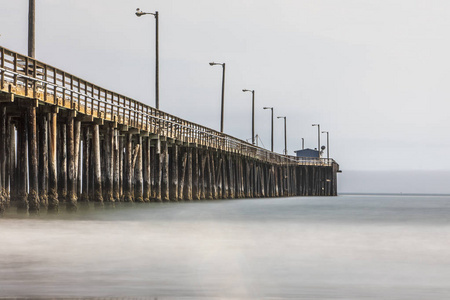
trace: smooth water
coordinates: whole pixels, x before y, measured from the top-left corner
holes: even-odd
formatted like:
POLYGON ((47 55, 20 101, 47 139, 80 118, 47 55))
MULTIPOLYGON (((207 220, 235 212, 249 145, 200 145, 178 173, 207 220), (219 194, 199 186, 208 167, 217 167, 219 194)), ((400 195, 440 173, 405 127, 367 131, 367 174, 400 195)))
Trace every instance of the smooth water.
POLYGON ((81 211, 75 214, 60 214, 56 216, 23 217, 8 212, 0 221, 0 297, 139 297, 165 299, 450 299, 450 197, 424 196, 341 196, 337 197, 308 197, 219 201, 136 205, 111 209, 81 211))

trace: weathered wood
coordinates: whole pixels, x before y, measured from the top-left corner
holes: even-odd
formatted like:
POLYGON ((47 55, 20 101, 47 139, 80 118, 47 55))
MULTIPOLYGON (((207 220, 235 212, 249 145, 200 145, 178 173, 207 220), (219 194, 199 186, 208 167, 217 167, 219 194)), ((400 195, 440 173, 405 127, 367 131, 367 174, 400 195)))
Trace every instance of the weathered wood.
POLYGON ((80 156, 81 150, 80 152, 81 144, 81 122, 79 119, 75 119, 74 122, 74 175, 74 179, 75 185, 74 189, 78 199, 81 192, 80 190, 81 186, 81 178, 79 175, 79 170, 81 169, 80 162, 80 156))
POLYGON ((185 196, 185 200, 190 201, 194 200, 193 199, 193 195, 192 191, 193 185, 193 166, 192 153, 192 149, 191 147, 187 147, 187 157, 186 176, 186 180, 185 184, 186 184, 185 190, 186 190, 185 196))
POLYGON ((205 152, 205 150, 201 150, 199 154, 200 154, 201 165, 200 174, 200 182, 201 186, 200 188, 201 192, 200 197, 202 199, 206 199, 206 195, 207 179, 208 175, 206 174, 206 170, 207 156, 205 152))
POLYGON ((83 165, 82 169, 83 169, 82 175, 83 189, 81 200, 81 201, 85 202, 89 202, 89 190, 90 172, 92 172, 90 165, 90 128, 91 127, 87 126, 83 128, 83 165))
POLYGON ((112 152, 114 157, 113 158, 113 174, 114 172, 113 181, 113 197, 116 202, 120 201, 120 149, 119 142, 118 129, 114 127, 113 132, 113 150, 112 152))
POLYGON ((30 213, 39 213, 40 207, 38 180, 38 166, 37 143, 37 124, 36 107, 32 106, 27 109, 28 113, 28 144, 29 166, 29 190, 28 197, 29 209, 30 213))
POLYGON ((16 195, 18 203, 17 210, 20 213, 27 213, 28 211, 27 184, 28 163, 27 160, 27 116, 26 112, 23 112, 21 117, 23 121, 18 123, 18 129, 17 136, 18 134, 17 153, 18 164, 17 167, 17 193, 16 195))
POLYGON ((57 142, 58 148, 58 189, 59 203, 65 203, 66 198, 67 194, 67 157, 66 134, 66 124, 64 119, 64 123, 58 123, 59 132, 58 143, 57 142))
POLYGON ((215 169, 216 163, 216 152, 214 151, 210 153, 210 163, 211 181, 212 199, 218 199, 218 188, 216 182, 216 167, 215 169))
POLYGON ((67 211, 73 212, 77 210, 77 196, 75 190, 75 154, 74 150, 75 146, 74 135, 74 118, 72 114, 69 114, 67 121, 67 188, 66 207, 67 211))
POLYGON ((179 177, 180 175, 179 184, 179 193, 178 191, 179 200, 181 201, 185 200, 185 193, 186 195, 185 189, 187 166, 188 156, 187 149, 183 147, 180 150, 182 157, 180 163, 181 167, 180 168, 180 172, 179 177))
POLYGON ((104 166, 103 170, 104 176, 104 202, 113 202, 115 201, 113 193, 113 184, 114 172, 113 168, 114 162, 114 127, 109 124, 104 126, 106 130, 104 136, 104 153, 103 157, 104 161, 104 166))
POLYGON ((169 194, 171 202, 172 201, 178 201, 178 179, 179 181, 178 174, 178 145, 174 144, 173 144, 170 149, 169 163, 170 173, 169 177, 170 181, 169 194))
POLYGON ((101 164, 100 143, 99 124, 94 124, 93 127, 93 154, 94 162, 93 160, 94 168, 94 191, 93 189, 94 198, 93 200, 98 203, 103 204, 102 186, 101 181, 101 164))
POLYGON ((6 201, 7 193, 6 184, 7 186, 6 179, 6 149, 7 143, 6 138, 6 131, 7 127, 6 123, 7 119, 6 111, 6 107, 0 104, 0 215, 3 213, 6 207, 6 201))
POLYGON ((47 114, 40 115, 39 130, 39 177, 38 175, 39 183, 39 196, 41 208, 47 209, 48 205, 48 182, 49 170, 48 165, 49 167, 48 154, 48 118, 47 114))
POLYGON ((48 212, 57 212, 59 208, 58 191, 58 180, 57 173, 58 175, 57 166, 57 139, 58 135, 57 126, 57 113, 54 109, 54 111, 48 114, 49 124, 49 150, 48 155, 49 167, 48 190, 48 212))
POLYGON ((212 200, 214 196, 213 182, 213 177, 214 171, 211 165, 211 158, 210 151, 207 150, 206 153, 205 157, 206 163, 206 169, 205 173, 206 177, 206 199, 211 200, 212 200))
POLYGON ((142 150, 142 137, 139 135, 137 135, 136 140, 137 140, 137 144, 135 150, 135 158, 133 163, 133 167, 135 171, 135 182, 134 197, 136 202, 144 202, 143 193, 143 177, 142 150))
POLYGON ((192 151, 193 175, 192 173, 193 179, 193 189, 192 187, 193 195, 193 200, 199 200, 201 199, 200 180, 200 166, 199 153, 198 148, 192 148, 193 153, 192 151))
POLYGON ((162 201, 162 164, 161 145, 161 141, 159 138, 156 140, 155 153, 154 169, 155 181, 155 188, 154 186, 155 194, 155 201, 160 202, 162 201))
POLYGON ((161 191, 161 195, 162 201, 166 201, 166 202, 170 200, 169 193, 169 160, 168 145, 167 141, 161 141, 161 152, 162 160, 161 158, 162 166, 162 176, 161 191))
POLYGON ((143 187, 143 198, 145 202, 149 202, 150 201, 151 193, 151 178, 150 153, 150 149, 151 145, 150 144, 151 140, 149 138, 145 137, 143 139, 143 182, 144 180, 143 187))
POLYGON ((132 134, 130 133, 126 133, 126 137, 125 154, 126 157, 125 162, 125 167, 124 192, 124 201, 127 202, 133 202, 134 200, 132 188, 132 179, 133 175, 132 162, 132 154, 133 150, 132 145, 132 134))
POLYGON ((125 186, 124 180, 125 176, 124 175, 125 169, 124 164, 125 166, 124 160, 125 162, 124 155, 124 144, 125 144, 123 136, 119 136, 119 187, 120 201, 123 201, 124 189, 124 184, 125 186))

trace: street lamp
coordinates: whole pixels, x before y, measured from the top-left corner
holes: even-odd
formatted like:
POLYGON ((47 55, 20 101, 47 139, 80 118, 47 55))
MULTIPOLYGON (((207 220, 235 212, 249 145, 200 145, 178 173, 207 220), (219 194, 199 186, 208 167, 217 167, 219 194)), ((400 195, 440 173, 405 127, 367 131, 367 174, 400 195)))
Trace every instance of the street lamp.
POLYGON ((304 138, 300 138, 302 139, 302 150, 304 150, 304 138))
POLYGON ((273 107, 263 107, 263 109, 271 109, 271 149, 272 153, 274 151, 273 144, 274 139, 273 130, 274 126, 273 128, 273 107))
POLYGON ((223 70, 222 81, 222 89, 221 108, 221 122, 220 129, 223 134, 224 113, 224 95, 225 77, 225 63, 221 63, 209 62, 210 66, 218 65, 222 65, 223 70))
POLYGON ((317 126, 318 128, 318 148, 317 148, 319 152, 319 157, 320 155, 320 124, 312 124, 312 126, 317 126))
POLYGON ((158 11, 155 11, 155 13, 150 13, 141 11, 138 7, 135 13, 137 17, 141 17, 141 16, 149 14, 155 16, 156 26, 156 31, 155 40, 156 38, 155 47, 155 54, 156 58, 155 69, 155 105, 156 109, 159 109, 159 45, 158 24, 158 11))
POLYGON ((276 118, 281 119, 279 118, 284 118, 284 135, 285 145, 284 154, 287 155, 287 142, 286 127, 286 116, 279 116, 276 118))
POLYGON ((329 132, 327 131, 322 131, 322 133, 326 133, 327 135, 327 159, 329 159, 329 132))
POLYGON ((246 92, 252 92, 252 143, 254 146, 255 142, 254 125, 254 107, 255 91, 253 90, 244 89, 241 91, 246 92))

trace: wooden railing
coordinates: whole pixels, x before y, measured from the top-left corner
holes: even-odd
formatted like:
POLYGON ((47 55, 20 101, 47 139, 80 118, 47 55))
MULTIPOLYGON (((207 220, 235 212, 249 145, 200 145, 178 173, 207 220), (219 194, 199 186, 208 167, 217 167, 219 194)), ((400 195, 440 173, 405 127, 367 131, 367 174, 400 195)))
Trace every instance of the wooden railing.
POLYGON ((187 121, 149 106, 130 98, 95 85, 78 77, 29 57, 4 48, 0 46, 0 87, 1 91, 27 98, 35 99, 49 104, 76 111, 80 113, 134 128, 154 134, 181 141, 196 144, 256 158, 270 163, 330 166, 335 160, 318 158, 303 158, 278 154, 256 146, 239 139, 192 122, 187 121))

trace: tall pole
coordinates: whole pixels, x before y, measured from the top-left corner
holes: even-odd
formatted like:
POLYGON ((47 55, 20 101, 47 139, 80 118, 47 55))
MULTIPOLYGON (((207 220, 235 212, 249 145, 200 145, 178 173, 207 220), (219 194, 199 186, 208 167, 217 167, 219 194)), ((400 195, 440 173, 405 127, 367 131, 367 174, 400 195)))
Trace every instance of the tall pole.
POLYGON ((156 32, 155 39, 156 37, 155 46, 155 53, 156 58, 155 67, 155 97, 156 109, 159 109, 159 28, 158 30, 159 25, 159 21, 158 17, 159 15, 157 10, 154 15, 155 16, 156 26, 156 32))
POLYGON ((302 138, 302 150, 304 150, 304 138, 302 138))
POLYGON ((221 105, 221 131, 223 134, 224 118, 224 97, 225 79, 225 63, 222 64, 223 69, 222 80, 222 88, 221 105))
POLYGON ((156 109, 159 109, 159 28, 159 15, 158 11, 155 11, 155 13, 150 13, 144 12, 137 8, 136 12, 136 16, 141 17, 140 16, 149 14, 154 16, 155 18, 156 23, 155 30, 156 31, 155 38, 155 60, 156 58, 155 67, 155 105, 156 109))
POLYGON ((244 89, 241 91, 246 92, 252 92, 252 143, 254 146, 255 142, 254 125, 255 117, 254 119, 255 113, 254 107, 255 99, 255 92, 254 90, 250 90, 244 89))
POLYGON ((29 0, 29 8, 28 37, 28 56, 34 58, 35 56, 35 0, 29 0))
POLYGON ((287 139, 286 124, 286 116, 281 116, 277 117, 278 119, 283 118, 284 120, 284 136, 285 144, 284 153, 286 156, 288 151, 287 148, 287 139))
POLYGON ((217 65, 221 65, 223 69, 222 80, 222 87, 221 104, 221 121, 220 130, 223 134, 224 114, 224 97, 225 79, 225 63, 220 63, 210 62, 212 63, 208 63, 212 66, 217 65))
POLYGON ((263 109, 271 109, 271 150, 273 153, 273 141, 274 143, 273 139, 274 135, 273 134, 274 130, 273 132, 274 127, 273 120, 273 107, 263 107, 263 109))
POLYGON ((327 159, 329 159, 329 132, 327 131, 322 131, 322 133, 326 133, 327 135, 327 159))
POLYGON ((317 126, 318 128, 318 148, 317 148, 320 154, 320 124, 312 124, 312 126, 317 126))
POLYGON ((256 91, 252 90, 252 143, 254 146, 255 142, 255 108, 254 104, 255 102, 255 92, 256 91))

